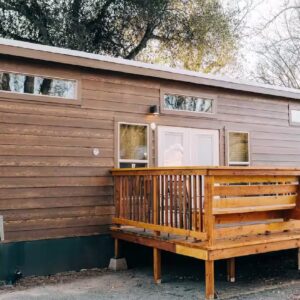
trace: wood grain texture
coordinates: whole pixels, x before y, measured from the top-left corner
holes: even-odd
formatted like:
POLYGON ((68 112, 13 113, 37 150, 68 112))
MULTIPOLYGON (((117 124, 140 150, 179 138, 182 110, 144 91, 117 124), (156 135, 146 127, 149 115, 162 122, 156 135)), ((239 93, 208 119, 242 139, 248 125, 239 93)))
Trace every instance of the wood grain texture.
MULTIPOLYGON (((109 170, 114 166, 114 112, 102 112, 97 108, 86 109, 81 106, 68 105, 68 102, 55 103, 35 101, 17 95, 2 93, 0 99, 0 213, 4 218, 4 226, 6 234, 6 242, 14 241, 100 234, 107 233, 114 213, 113 198, 113 182, 109 170), (93 148, 97 148, 101 151, 99 156, 93 156, 93 148)), ((9 60, 3 65, 9 70, 36 74, 40 71, 54 75, 81 80, 82 73, 78 70, 43 64, 25 62, 17 63, 18 60, 9 60)), ((101 97, 109 101, 114 102, 108 91, 107 97, 101 97)), ((91 92, 91 97, 97 92, 91 92)))
MULTIPOLYGON (((194 84, 114 72, 89 69, 16 57, 0 56, 1 66, 9 71, 29 73, 81 80, 81 105, 74 106, 67 103, 55 103, 27 100, 17 95, 7 97, 2 93, 0 97, 0 213, 10 219, 5 220, 5 226, 11 227, 13 211, 21 218, 26 218, 26 222, 35 221, 39 214, 44 218, 49 217, 49 228, 25 230, 21 225, 7 235, 10 240, 35 239, 79 235, 86 235, 106 232, 107 211, 113 212, 113 184, 109 170, 116 165, 115 148, 115 123, 119 121, 138 123, 149 123, 154 122, 158 125, 220 130, 220 163, 225 164, 227 153, 224 134, 225 130, 245 130, 251 132, 251 165, 300 166, 300 161, 296 154, 300 152, 300 127, 289 126, 288 114, 289 100, 272 96, 261 96, 248 93, 208 87, 194 84), (203 116, 190 117, 167 114, 163 114, 158 118, 149 115, 149 105, 160 105, 160 90, 171 90, 175 88, 185 94, 192 93, 204 93, 218 99, 217 113, 214 118, 203 116), (73 228, 61 228, 59 224, 66 223, 64 214, 73 221, 83 217, 94 216, 94 211, 91 207, 97 208, 97 224, 81 223, 77 233, 73 228), (99 148, 101 154, 97 157, 93 156, 92 148, 99 148)), ((154 166, 157 160, 157 144, 153 133, 152 153, 154 166)), ((216 222, 225 223, 239 214, 229 216, 216 216, 216 222)), ((177 199, 173 196, 167 206, 180 210, 186 208, 174 206, 177 199)), ((201 217, 188 220, 194 222, 195 228, 199 219, 201 228, 204 221, 201 217)), ((184 188, 178 183, 174 185, 174 195, 184 188)), ((179 172, 179 176, 188 176, 192 173, 187 170, 179 172)), ((294 187, 285 187, 287 193, 294 191, 294 187)), ((141 207, 145 212, 147 203, 143 203, 141 207)), ((264 213, 256 213, 256 217, 261 218, 264 213)), ((180 220, 170 219, 171 225, 180 220)), ((197 175, 204 174, 199 169, 197 175)), ((141 215, 143 210, 136 213, 141 215)))

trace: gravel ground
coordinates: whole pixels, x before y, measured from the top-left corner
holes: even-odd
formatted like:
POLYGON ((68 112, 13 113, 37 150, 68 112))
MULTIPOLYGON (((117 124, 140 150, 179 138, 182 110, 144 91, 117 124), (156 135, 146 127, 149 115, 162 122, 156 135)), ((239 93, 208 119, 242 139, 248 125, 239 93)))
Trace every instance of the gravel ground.
MULTIPOLYGON (((180 262, 170 262, 163 266, 163 283, 159 285, 153 284, 151 266, 136 267, 126 271, 118 272, 113 272, 103 269, 83 270, 79 272, 71 272, 43 277, 29 277, 22 279, 14 286, 10 287, 4 286, 0 288, 0 300, 57 300, 132 299, 164 299, 168 300, 181 298, 190 299, 203 299, 204 291, 204 266, 203 262, 188 259, 180 262)), ((262 299, 273 300, 300 300, 300 276, 297 270, 295 256, 290 254, 281 256, 261 256, 237 259, 237 282, 233 284, 225 281, 225 262, 217 262, 216 267, 216 288, 219 299, 244 300, 258 300, 262 299)))

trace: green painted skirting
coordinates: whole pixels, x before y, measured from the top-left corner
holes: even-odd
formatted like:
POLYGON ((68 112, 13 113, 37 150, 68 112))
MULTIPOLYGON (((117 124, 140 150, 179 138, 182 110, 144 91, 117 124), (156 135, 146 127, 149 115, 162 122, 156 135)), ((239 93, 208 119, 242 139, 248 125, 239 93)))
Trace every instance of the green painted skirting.
POLYGON ((113 241, 109 235, 96 235, 98 236, 78 237, 32 241, 8 243, 0 244, 0 280, 8 282, 13 281, 15 270, 20 270, 24 276, 37 275, 48 275, 66 271, 79 271, 80 269, 98 267, 107 267, 110 259, 113 255, 113 241))

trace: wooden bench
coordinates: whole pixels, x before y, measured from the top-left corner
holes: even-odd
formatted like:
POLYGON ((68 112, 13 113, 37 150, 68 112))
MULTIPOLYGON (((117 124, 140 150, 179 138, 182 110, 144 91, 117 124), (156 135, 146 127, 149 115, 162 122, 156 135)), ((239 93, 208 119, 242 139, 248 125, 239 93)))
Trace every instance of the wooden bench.
MULTIPOLYGON (((116 218, 112 221, 119 226, 112 226, 112 234, 115 239, 117 250, 120 239, 148 246, 153 248, 154 262, 154 277, 156 282, 160 282, 160 251, 163 250, 204 260, 206 273, 206 299, 214 299, 214 260, 227 259, 228 263, 228 281, 235 282, 235 257, 294 248, 300 248, 300 210, 299 183, 300 169, 272 168, 239 168, 222 167, 218 168, 178 168, 114 170, 115 184, 116 218)), ((300 269, 300 253, 298 257, 300 269)))

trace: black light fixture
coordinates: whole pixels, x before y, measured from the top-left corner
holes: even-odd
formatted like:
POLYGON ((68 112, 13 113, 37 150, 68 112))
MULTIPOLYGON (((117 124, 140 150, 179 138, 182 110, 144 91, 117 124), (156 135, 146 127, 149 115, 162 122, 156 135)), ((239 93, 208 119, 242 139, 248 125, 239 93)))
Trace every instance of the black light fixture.
POLYGON ((150 107, 150 113, 154 115, 159 115, 159 106, 157 105, 153 105, 151 106, 150 107))

